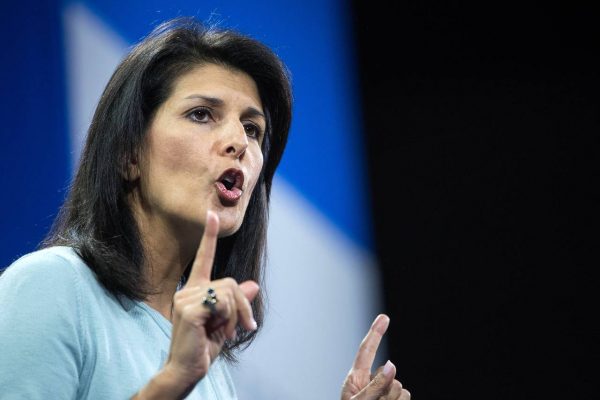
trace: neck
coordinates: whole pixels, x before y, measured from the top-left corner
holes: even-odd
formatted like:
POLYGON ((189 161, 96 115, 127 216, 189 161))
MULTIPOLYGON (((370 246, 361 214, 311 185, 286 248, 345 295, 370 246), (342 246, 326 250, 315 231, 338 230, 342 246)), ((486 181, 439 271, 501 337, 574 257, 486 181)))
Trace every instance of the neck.
POLYGON ((171 314, 173 297, 184 273, 187 263, 182 257, 163 243, 159 246, 150 244, 149 241, 145 241, 144 246, 146 257, 144 268, 146 281, 150 288, 152 294, 147 297, 145 302, 153 308, 160 312, 167 319, 171 320, 171 314))
POLYGON ((145 259, 144 269, 146 281, 153 294, 149 295, 145 301, 148 305, 160 312, 166 318, 171 320, 172 306, 173 297, 187 267, 195 255, 199 241, 182 240, 182 238, 199 237, 199 235, 185 234, 178 232, 165 222, 163 218, 136 210, 135 215, 144 249, 145 259))

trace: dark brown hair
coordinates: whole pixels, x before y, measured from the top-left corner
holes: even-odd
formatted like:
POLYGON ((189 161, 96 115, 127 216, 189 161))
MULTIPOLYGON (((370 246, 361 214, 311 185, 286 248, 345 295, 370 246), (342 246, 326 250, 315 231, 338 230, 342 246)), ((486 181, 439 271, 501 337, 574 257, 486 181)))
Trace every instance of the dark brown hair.
MULTIPOLYGON (((95 273, 102 285, 115 296, 125 296, 133 300, 143 300, 151 292, 144 280, 143 270, 144 253, 139 232, 127 199, 132 184, 122 176, 130 159, 138 159, 146 132, 157 109, 169 96, 177 79, 198 65, 213 63, 246 72, 256 83, 267 119, 265 136, 262 146, 264 164, 241 227, 234 235, 219 240, 215 262, 215 278, 232 277, 239 282, 249 279, 261 282, 266 250, 266 236, 269 202, 272 180, 286 145, 292 112, 292 95, 288 71, 274 52, 261 42, 232 30, 206 26, 193 18, 186 17, 168 21, 158 26, 127 55, 116 69, 102 94, 90 126, 78 169, 68 195, 43 246, 65 245, 72 246, 95 273)), ((249 344, 256 334, 239 330, 236 342, 226 343, 223 355, 234 361, 232 350, 249 344)), ((260 328, 263 318, 263 299, 260 294, 253 302, 255 317, 260 328)))

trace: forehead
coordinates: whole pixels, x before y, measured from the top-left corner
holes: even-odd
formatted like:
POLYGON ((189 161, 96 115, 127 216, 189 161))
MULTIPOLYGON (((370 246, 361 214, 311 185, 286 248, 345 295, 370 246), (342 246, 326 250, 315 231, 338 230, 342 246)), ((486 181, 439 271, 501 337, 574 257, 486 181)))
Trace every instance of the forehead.
POLYGON ((199 94, 217 97, 225 101, 238 101, 243 103, 247 106, 251 106, 262 110, 262 106, 257 86, 254 80, 246 73, 231 67, 209 63, 194 67, 193 69, 185 73, 176 79, 170 99, 176 100, 199 94))

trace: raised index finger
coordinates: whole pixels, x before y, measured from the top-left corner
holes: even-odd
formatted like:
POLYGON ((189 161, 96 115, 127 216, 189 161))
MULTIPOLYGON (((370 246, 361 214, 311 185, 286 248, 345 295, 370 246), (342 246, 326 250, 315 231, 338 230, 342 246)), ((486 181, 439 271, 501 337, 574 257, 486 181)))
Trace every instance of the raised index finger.
POLYGON ((353 364, 352 368, 370 371, 376 355, 377 350, 380 344, 381 340, 389 325, 389 318, 386 314, 381 314, 376 317, 367 334, 361 343, 353 364))
POLYGON ((216 248, 219 228, 219 219, 216 213, 209 210, 207 212, 204 232, 191 269, 187 285, 193 286, 210 281, 216 248))

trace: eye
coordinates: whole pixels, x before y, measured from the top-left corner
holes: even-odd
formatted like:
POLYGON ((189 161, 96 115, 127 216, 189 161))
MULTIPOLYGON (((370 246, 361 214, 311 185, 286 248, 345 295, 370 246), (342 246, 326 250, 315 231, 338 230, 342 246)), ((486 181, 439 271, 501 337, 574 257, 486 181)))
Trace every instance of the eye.
POLYGON ((203 108, 198 108, 192 111, 188 114, 188 119, 189 117, 192 121, 201 123, 205 123, 212 119, 212 114, 210 109, 202 107, 203 108))
POLYGON ((248 123, 244 125, 244 128, 248 136, 252 138, 258 139, 262 136, 262 132, 261 128, 257 125, 253 123, 248 123))

